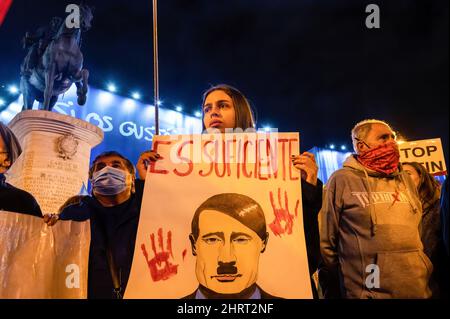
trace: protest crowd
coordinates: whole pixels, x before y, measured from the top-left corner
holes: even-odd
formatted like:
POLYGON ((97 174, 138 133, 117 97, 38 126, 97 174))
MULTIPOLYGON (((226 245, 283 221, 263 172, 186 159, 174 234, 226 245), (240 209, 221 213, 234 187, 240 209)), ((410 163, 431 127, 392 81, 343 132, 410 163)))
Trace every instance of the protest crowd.
MULTIPOLYGON (((318 166, 313 154, 305 152, 291 156, 292 169, 297 170, 301 176, 300 188, 302 199, 303 228, 313 297, 319 299, 357 298, 362 299, 411 298, 415 299, 448 298, 448 263, 449 255, 448 232, 448 177, 442 186, 422 165, 415 162, 400 163, 400 154, 395 132, 388 122, 372 119, 362 119, 352 127, 347 128, 355 151, 345 160, 343 167, 335 171, 324 186, 318 176, 318 166)), ((58 212, 43 215, 36 199, 29 193, 12 185, 7 182, 8 171, 22 152, 20 143, 8 127, 0 122, 0 214, 26 214, 40 219, 44 227, 54 227, 67 221, 90 223, 90 238, 87 274, 87 299, 123 298, 132 268, 147 172, 161 157, 156 150, 143 150, 139 159, 128 159, 117 150, 104 151, 93 160, 89 170, 90 191, 89 195, 76 195, 67 199, 58 212)), ((216 85, 203 93, 203 133, 216 132, 227 134, 230 129, 248 132, 257 128, 252 108, 244 95, 238 90, 228 85, 216 85)), ((231 298, 254 298, 256 288, 227 296, 231 298)), ((218 297, 200 283, 200 288, 194 296, 218 297)), ((264 229, 258 234, 264 244, 266 239, 264 229)), ((273 297, 260 290, 258 297, 273 297)))

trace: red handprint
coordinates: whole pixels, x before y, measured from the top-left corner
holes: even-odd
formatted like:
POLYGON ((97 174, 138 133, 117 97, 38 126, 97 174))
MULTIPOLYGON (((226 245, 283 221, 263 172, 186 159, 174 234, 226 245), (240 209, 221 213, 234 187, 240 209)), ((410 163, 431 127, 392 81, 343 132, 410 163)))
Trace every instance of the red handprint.
POLYGON ((279 187, 278 192, 278 199, 280 208, 276 208, 275 202, 274 201, 273 192, 270 192, 270 199, 274 214, 275 218, 273 222, 269 226, 272 231, 276 236, 280 236, 286 233, 289 235, 292 234, 292 230, 294 221, 294 217, 296 218, 298 214, 299 200, 296 201, 295 212, 295 216, 289 212, 288 198, 286 190, 284 193, 285 197, 285 208, 282 207, 281 198, 281 190, 279 187), (282 224, 282 223, 284 223, 284 228, 282 224))
POLYGON ((177 274, 178 266, 171 263, 168 258, 173 257, 172 248, 172 235, 171 231, 168 231, 167 236, 167 251, 164 250, 163 243, 163 233, 162 228, 158 228, 158 244, 161 252, 156 253, 155 241, 155 237, 153 233, 150 236, 152 248, 155 256, 149 261, 148 255, 145 244, 141 244, 141 248, 144 256, 148 265, 152 279, 154 282, 162 280, 166 280, 177 274))

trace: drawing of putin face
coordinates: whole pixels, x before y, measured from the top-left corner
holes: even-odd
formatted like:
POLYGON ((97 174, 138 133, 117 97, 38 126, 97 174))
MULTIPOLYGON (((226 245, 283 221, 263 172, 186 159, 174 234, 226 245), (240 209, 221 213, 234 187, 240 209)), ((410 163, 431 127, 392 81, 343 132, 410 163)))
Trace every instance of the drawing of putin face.
POLYGON ((214 195, 208 199, 196 210, 192 223, 192 232, 190 236, 193 254, 197 257, 196 262, 196 275, 200 284, 213 291, 222 294, 233 294, 241 292, 256 282, 260 255, 266 248, 268 237, 264 215, 260 205, 248 196, 232 193, 214 195))

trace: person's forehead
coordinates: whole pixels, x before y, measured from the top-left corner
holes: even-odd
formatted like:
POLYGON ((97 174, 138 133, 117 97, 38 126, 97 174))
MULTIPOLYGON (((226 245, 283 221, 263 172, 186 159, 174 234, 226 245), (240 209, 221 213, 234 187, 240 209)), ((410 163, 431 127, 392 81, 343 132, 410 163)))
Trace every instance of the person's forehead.
POLYGON ((392 134, 394 133, 387 125, 379 123, 376 123, 372 124, 369 134, 374 135, 392 134))
POLYGON ((215 90, 210 93, 205 100, 205 104, 211 103, 219 100, 223 100, 231 102, 232 100, 230 96, 225 92, 222 90, 215 90))
POLYGON ((402 164, 403 170, 413 172, 418 173, 414 167, 408 164, 404 164, 403 165, 402 164))
POLYGON ((226 234, 230 234, 232 232, 243 232, 253 236, 257 234, 251 229, 236 219, 223 212, 215 210, 205 210, 200 213, 199 218, 199 230, 200 234, 203 234, 213 232, 222 232, 226 234))
POLYGON ((110 155, 108 156, 104 156, 100 158, 96 161, 96 165, 103 164, 109 164, 117 162, 123 165, 125 165, 125 160, 120 157, 116 155, 110 155))

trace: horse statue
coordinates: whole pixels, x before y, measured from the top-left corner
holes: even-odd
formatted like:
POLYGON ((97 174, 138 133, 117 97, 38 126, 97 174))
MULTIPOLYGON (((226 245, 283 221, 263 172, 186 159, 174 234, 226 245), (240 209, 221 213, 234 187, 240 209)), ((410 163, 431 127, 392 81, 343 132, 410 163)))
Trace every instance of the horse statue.
POLYGON ((79 27, 68 27, 64 20, 58 17, 54 17, 49 26, 39 28, 35 33, 31 35, 27 32, 24 38, 24 48, 30 48, 21 66, 21 76, 20 87, 23 94, 23 110, 31 110, 35 100, 39 101, 45 110, 51 111, 57 100, 59 95, 64 93, 75 83, 77 90, 77 101, 80 106, 85 104, 88 87, 89 70, 83 68, 83 55, 80 50, 81 46, 81 33, 87 31, 91 28, 91 23, 93 18, 92 9, 86 5, 82 4, 79 7, 79 27))

